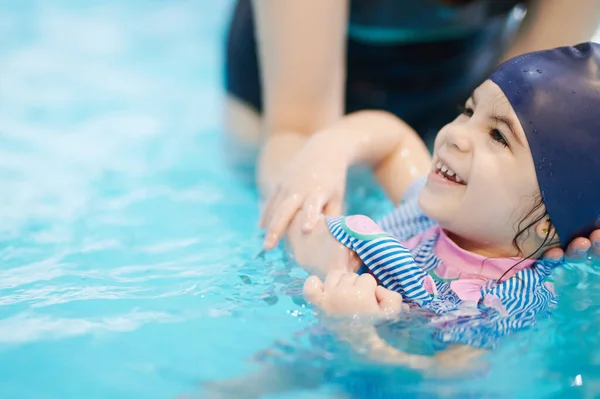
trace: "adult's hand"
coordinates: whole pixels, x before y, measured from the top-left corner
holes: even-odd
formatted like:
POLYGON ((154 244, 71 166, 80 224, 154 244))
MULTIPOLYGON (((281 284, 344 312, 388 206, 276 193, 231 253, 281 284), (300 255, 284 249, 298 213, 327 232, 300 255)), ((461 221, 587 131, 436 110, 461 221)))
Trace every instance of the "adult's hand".
POLYGON ((549 250, 544 254, 544 258, 559 260, 564 258, 566 260, 572 262, 583 262, 587 260, 591 257, 594 261, 600 260, 600 229, 599 229, 592 232, 588 238, 583 237, 579 237, 573 240, 568 246, 566 252, 559 248, 554 248, 549 250))

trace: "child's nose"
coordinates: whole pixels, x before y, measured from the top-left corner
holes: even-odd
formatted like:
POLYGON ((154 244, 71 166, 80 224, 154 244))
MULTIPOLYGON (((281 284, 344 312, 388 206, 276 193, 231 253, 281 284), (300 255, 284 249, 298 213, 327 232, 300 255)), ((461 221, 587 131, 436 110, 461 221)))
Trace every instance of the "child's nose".
POLYGON ((469 133, 469 129, 465 126, 453 126, 448 128, 447 135, 446 145, 451 148, 452 148, 461 152, 468 152, 472 150, 473 145, 471 136, 469 133))

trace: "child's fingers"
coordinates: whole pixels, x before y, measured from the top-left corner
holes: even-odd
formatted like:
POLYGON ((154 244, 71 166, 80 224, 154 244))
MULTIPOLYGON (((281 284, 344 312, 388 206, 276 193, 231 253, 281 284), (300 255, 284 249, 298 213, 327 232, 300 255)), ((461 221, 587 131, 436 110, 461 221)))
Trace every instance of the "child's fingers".
POLYGON ((402 296, 398 293, 394 291, 386 289, 382 286, 377 286, 375 290, 375 295, 381 309, 383 311, 386 313, 399 313, 402 309, 402 296))
POLYGON ((307 301, 316 305, 319 306, 324 292, 324 285, 318 277, 314 276, 310 276, 306 281, 303 288, 304 295, 307 301))
POLYGON ((328 274, 325 280, 325 289, 332 289, 338 286, 339 283, 341 279, 347 272, 340 270, 333 270, 328 273, 328 274))
POLYGON ((355 284, 357 287, 368 292, 374 292, 377 286, 377 282, 376 280, 372 275, 368 273, 363 273, 365 274, 360 275, 356 281, 355 284))
POLYGON ((302 230, 307 233, 313 230, 318 221, 321 214, 326 201, 325 195, 321 191, 316 193, 311 193, 307 198, 304 203, 303 208, 303 221, 302 230))
POLYGON ((284 200, 274 214, 269 224, 263 247, 268 250, 274 248, 292 219, 299 208, 300 200, 298 196, 294 196, 284 200))
POLYGON ((354 273, 345 273, 340 279, 338 286, 353 286, 358 278, 359 276, 358 274, 354 273))

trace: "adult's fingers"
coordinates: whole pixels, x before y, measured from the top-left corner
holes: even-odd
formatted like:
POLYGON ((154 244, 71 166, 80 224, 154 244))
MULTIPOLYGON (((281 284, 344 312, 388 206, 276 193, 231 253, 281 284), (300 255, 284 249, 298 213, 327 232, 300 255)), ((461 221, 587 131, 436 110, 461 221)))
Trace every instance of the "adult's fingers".
POLYGON ((302 229, 304 232, 308 232, 312 231, 317 223, 325 205, 327 199, 323 192, 314 192, 309 195, 305 201, 303 205, 302 212, 302 229))
POLYGON ((283 199, 282 191, 278 185, 267 199, 263 207, 259 221, 259 227, 263 228, 268 225, 273 213, 273 211, 277 209, 276 204, 283 199))
POLYGON ((292 219, 298 210, 301 201, 299 197, 295 196, 288 198, 282 202, 278 209, 275 212, 273 217, 268 226, 263 247, 268 250, 273 249, 290 223, 292 219))
POLYGON ((586 238, 580 237, 573 240, 568 246, 565 255, 566 259, 571 262, 577 262, 586 261, 588 257, 591 244, 590 240, 586 238))
POLYGON ((343 199, 337 197, 333 197, 326 203, 323 209, 324 214, 328 216, 338 216, 342 214, 343 203, 343 199))
POLYGON ((557 261, 561 260, 564 256, 564 252, 561 248, 555 247, 557 248, 552 248, 548 250, 544 253, 543 258, 552 260, 557 261))
POLYGON ((590 236, 590 240, 592 244, 590 252, 592 257, 593 261, 596 262, 600 261, 600 229, 593 231, 590 236))

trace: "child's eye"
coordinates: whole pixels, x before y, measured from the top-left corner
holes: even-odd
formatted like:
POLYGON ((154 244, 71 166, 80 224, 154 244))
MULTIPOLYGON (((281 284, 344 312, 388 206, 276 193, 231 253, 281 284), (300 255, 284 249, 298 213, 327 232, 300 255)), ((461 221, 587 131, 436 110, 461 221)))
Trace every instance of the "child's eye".
POLYGON ((493 141, 498 143, 504 146, 504 147, 508 147, 509 145, 507 141, 503 135, 498 129, 494 128, 490 128, 490 132, 489 133, 490 137, 493 141))
POLYGON ((474 113, 473 109, 471 107, 467 106, 461 106, 460 108, 460 112, 465 115, 469 117, 472 117, 474 113))

